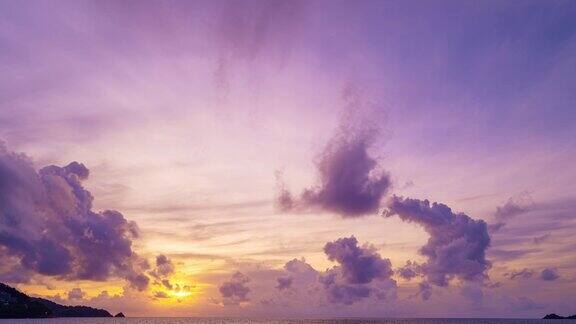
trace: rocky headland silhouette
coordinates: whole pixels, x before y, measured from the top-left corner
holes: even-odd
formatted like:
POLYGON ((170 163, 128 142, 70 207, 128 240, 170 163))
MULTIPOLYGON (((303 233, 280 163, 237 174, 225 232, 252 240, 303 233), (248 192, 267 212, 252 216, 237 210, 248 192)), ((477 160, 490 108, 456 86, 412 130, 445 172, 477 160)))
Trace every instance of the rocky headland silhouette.
MULTIPOLYGON (((31 297, 10 286, 0 283, 0 318, 46 318, 69 317, 114 317, 109 312, 103 309, 94 308, 86 306, 72 306, 62 305, 46 299, 42 298, 31 297)), ((120 313, 115 317, 124 317, 124 314, 120 313)))

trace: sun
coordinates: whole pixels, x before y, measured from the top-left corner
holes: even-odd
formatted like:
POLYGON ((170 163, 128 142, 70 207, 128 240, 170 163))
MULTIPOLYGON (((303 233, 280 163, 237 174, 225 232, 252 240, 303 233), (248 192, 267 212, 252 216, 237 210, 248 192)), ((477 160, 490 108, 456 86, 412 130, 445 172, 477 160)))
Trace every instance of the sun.
POLYGON ((187 291, 174 291, 170 293, 175 297, 179 298, 183 298, 187 297, 191 295, 191 293, 187 291))

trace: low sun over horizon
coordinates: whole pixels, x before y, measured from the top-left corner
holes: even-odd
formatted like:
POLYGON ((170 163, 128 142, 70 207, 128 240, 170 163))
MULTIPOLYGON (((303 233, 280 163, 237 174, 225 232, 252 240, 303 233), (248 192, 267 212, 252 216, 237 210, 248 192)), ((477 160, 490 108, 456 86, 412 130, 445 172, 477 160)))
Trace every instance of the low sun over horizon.
POLYGON ((0 2, 0 246, 0 281, 30 295, 69 305, 84 305, 140 317, 285 317, 464 318, 468 317, 539 318, 548 313, 576 314, 576 51, 576 1, 545 0, 505 1, 349 1, 307 0, 185 1, 8 1, 0 2))

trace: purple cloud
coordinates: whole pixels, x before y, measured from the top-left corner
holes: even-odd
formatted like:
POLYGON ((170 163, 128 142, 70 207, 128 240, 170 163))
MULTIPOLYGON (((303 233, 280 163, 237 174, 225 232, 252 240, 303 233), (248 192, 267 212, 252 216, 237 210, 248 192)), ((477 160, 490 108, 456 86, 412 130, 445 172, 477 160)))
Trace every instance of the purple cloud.
POLYGON ((173 263, 169 258, 161 254, 156 257, 155 264, 154 268, 148 272, 150 276, 156 279, 155 284, 160 284, 166 288, 171 290, 175 288, 167 277, 175 272, 175 267, 173 263))
POLYGON ((420 265, 414 261, 408 260, 404 266, 395 270, 396 274, 397 274, 402 278, 406 280, 410 280, 415 277, 421 275, 422 270, 420 265))
POLYGON ((84 298, 84 296, 87 294, 84 292, 79 288, 72 288, 68 293, 68 299, 71 300, 76 300, 84 298))
POLYGON ((158 279, 161 279, 175 272, 175 267, 171 260, 166 257, 167 256, 161 254, 156 257, 156 260, 155 267, 150 273, 152 276, 158 279))
POLYGON ((482 289, 478 285, 474 284, 464 284, 460 289, 460 294, 471 303, 476 306, 480 306, 482 302, 484 297, 484 293, 482 289))
POLYGON ((419 284, 419 293, 420 295, 423 300, 429 300, 432 294, 432 286, 427 282, 422 282, 420 283, 419 284))
POLYGON ((111 210, 96 212, 92 210, 92 195, 82 186, 81 181, 88 177, 90 171, 83 165, 74 161, 65 167, 49 166, 36 172, 30 160, 25 155, 9 152, 4 146, 0 146, 0 247, 0 255, 3 260, 16 260, 14 266, 37 273, 69 280, 81 279, 86 280, 105 280, 111 277, 119 277, 127 279, 135 288, 144 289, 149 279, 141 273, 147 268, 147 263, 132 250, 132 239, 139 237, 136 223, 127 221, 121 213, 111 210))
POLYGON ((419 250, 420 254, 427 257, 426 263, 422 264, 422 270, 429 282, 439 286, 447 286, 451 278, 456 277, 469 281, 483 280, 487 276, 486 272, 490 267, 490 262, 486 260, 485 253, 490 244, 490 240, 486 223, 482 220, 475 220, 462 213, 453 213, 449 207, 440 203, 431 203, 427 200, 422 200, 393 196, 390 201, 385 216, 398 215, 402 220, 419 224, 423 226, 425 230, 430 236, 427 243, 419 250))
POLYGON ((240 272, 236 272, 229 281, 225 282, 219 287, 219 291, 222 297, 225 298, 227 303, 236 304, 247 301, 249 300, 248 295, 251 289, 245 285, 250 282, 250 278, 249 278, 240 272))
POLYGON ((556 269, 552 268, 544 268, 540 274, 540 278, 545 281, 553 281, 557 280, 560 277, 556 269))
POLYGON ((510 198, 504 205, 498 206, 495 212, 494 216, 498 219, 502 219, 502 220, 511 218, 521 214, 529 210, 529 206, 528 205, 530 200, 530 196, 526 193, 517 197, 510 198))
POLYGON ((389 259, 383 259, 372 246, 359 247, 357 239, 353 236, 346 238, 341 238, 333 242, 325 244, 324 251, 329 260, 339 262, 343 278, 350 284, 364 284, 369 283, 374 279, 389 279, 393 272, 391 268, 391 263, 389 259))
POLYGON ((494 216, 497 222, 489 225, 490 232, 497 232, 506 225, 508 220, 512 218, 525 213, 529 211, 534 207, 534 203, 529 193, 528 192, 524 192, 520 194, 515 196, 508 199, 504 205, 497 207, 495 213, 494 211, 494 216))
POLYGON ((328 300, 333 303, 338 303, 342 304, 349 305, 361 300, 361 299, 369 297, 371 293, 371 288, 365 285, 349 284, 345 284, 337 283, 337 272, 333 271, 329 271, 327 275, 321 277, 320 281, 323 285, 327 294, 328 300))
POLYGON ((348 238, 341 238, 326 244, 323 250, 330 260, 340 263, 320 276, 320 280, 327 294, 328 300, 333 303, 339 303, 349 305, 354 303, 364 298, 370 297, 374 293, 378 296, 383 297, 387 295, 390 289, 396 288, 396 282, 390 279, 393 273, 391 263, 389 259, 384 259, 378 254, 373 246, 367 245, 360 247, 356 238, 352 236, 348 238), (370 285, 375 280, 390 284, 382 289, 375 288, 375 285, 370 285))
MULTIPOLYGON (((379 133, 379 126, 364 120, 356 122, 353 116, 344 116, 343 120, 336 133, 327 143, 316 164, 319 183, 304 190, 300 197, 296 199, 281 183, 277 203, 281 210, 302 209, 317 209, 338 214, 343 217, 357 217, 377 213, 383 197, 391 187, 391 179, 387 173, 378 168, 378 161, 370 155, 369 150, 376 140, 379 133)), ((350 112, 363 107, 358 92, 354 89, 346 88, 344 92, 344 98, 350 112)))
POLYGON ((526 268, 523 269, 519 271, 514 271, 507 273, 504 274, 504 276, 509 278, 509 279, 513 280, 517 278, 529 278, 533 276, 534 271, 526 268))
POLYGON ((276 288, 280 290, 288 289, 291 287, 293 280, 293 278, 291 277, 278 277, 277 280, 277 284, 276 288))

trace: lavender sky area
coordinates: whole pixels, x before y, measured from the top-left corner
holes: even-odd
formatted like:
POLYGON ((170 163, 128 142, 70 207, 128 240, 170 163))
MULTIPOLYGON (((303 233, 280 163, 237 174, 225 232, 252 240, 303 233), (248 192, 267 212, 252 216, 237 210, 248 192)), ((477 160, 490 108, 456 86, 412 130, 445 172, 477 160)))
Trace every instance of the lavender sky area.
POLYGON ((0 3, 0 280, 25 292, 67 304, 84 304, 134 316, 193 316, 540 317, 548 312, 576 314, 576 1, 325 1, 7 1, 0 3))

